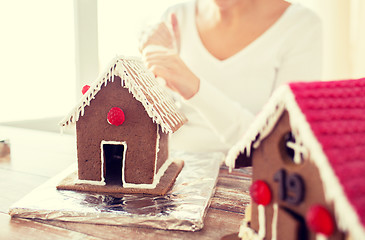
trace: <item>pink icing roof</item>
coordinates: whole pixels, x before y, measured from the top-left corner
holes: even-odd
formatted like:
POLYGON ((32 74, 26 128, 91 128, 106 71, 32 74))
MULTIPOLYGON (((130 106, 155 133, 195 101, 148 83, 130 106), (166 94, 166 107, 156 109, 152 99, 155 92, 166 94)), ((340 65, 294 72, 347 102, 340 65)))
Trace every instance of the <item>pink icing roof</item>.
POLYGON ((362 79, 326 82, 296 83, 292 83, 289 85, 300 108, 318 141, 322 145, 323 151, 326 154, 328 161, 339 181, 349 202, 353 207, 359 217, 362 225, 365 226, 365 78, 362 79))

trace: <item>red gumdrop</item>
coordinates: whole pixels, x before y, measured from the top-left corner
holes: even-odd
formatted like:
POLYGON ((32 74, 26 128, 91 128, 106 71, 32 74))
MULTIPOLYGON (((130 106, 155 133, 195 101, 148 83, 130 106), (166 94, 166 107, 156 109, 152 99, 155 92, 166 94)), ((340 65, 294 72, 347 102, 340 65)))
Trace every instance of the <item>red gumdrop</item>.
POLYGON ((89 90, 90 86, 88 85, 84 85, 82 89, 82 94, 84 94, 89 90))
POLYGON ((260 204, 265 206, 266 205, 270 203, 271 201, 272 196, 271 191, 268 185, 265 181, 260 180, 256 180, 251 186, 250 189, 250 193, 252 198, 255 203, 260 204))
POLYGON ((311 206, 306 215, 306 221, 309 228, 309 229, 313 231, 313 232, 320 233, 328 237, 329 236, 333 233, 335 228, 335 224, 331 214, 326 208, 320 205, 313 205, 315 206, 311 206))
POLYGON ((125 116, 123 110, 117 107, 114 107, 110 109, 108 113, 107 118, 108 123, 112 124, 113 125, 117 126, 121 125, 124 121, 125 120, 125 116))

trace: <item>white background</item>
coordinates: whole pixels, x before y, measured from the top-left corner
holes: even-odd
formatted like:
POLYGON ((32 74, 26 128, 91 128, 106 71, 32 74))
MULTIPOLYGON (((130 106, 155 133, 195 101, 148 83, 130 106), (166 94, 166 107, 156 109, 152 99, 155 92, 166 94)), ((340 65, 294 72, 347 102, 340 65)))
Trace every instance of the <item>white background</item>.
MULTIPOLYGON (((68 113, 77 101, 76 76, 75 51, 75 25, 74 0, 0 0, 0 122, 51 117, 58 116, 62 117, 68 113)), ((315 11, 323 19, 325 36, 324 41, 324 80, 365 77, 365 0, 292 0, 302 3, 315 11)), ((98 55, 99 66, 97 66, 99 73, 110 60, 117 55, 138 55, 138 37, 141 30, 151 22, 157 21, 167 7, 183 0, 97 0, 97 16, 98 46, 94 55, 98 55)))

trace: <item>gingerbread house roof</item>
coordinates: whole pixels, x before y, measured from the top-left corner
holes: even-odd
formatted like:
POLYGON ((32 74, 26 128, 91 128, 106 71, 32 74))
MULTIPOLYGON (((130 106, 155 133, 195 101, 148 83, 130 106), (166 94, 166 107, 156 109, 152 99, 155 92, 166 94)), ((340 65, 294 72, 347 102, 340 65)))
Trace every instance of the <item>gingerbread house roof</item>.
POLYGON ((154 76, 153 73, 148 70, 140 59, 131 57, 123 57, 119 56, 111 61, 106 70, 90 87, 90 88, 82 97, 77 105, 72 110, 59 124, 64 127, 76 122, 84 114, 84 110, 96 96, 104 83, 106 87, 109 81, 113 82, 115 76, 121 77, 121 85, 129 90, 129 91, 137 101, 141 102, 150 118, 157 124, 161 126, 163 132, 168 133, 172 133, 179 129, 187 120, 184 114, 179 111, 175 104, 173 99, 166 89, 160 85, 154 76))
POLYGON ((276 91, 240 142, 231 149, 227 155, 226 164, 234 169, 236 157, 241 154, 251 155, 250 150, 259 146, 260 142, 271 132, 284 110, 288 111, 289 115, 291 128, 297 140, 310 151, 310 158, 318 167, 323 184, 327 202, 333 202, 338 225, 341 230, 350 232, 354 239, 362 239, 365 235, 365 77, 364 79, 337 81, 297 83, 292 83, 282 87, 276 91))

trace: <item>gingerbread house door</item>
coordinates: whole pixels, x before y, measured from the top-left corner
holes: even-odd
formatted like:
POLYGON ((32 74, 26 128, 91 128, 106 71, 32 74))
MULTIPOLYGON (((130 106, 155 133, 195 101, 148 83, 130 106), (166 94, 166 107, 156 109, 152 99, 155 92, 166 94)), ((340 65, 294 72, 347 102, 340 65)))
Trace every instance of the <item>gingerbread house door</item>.
POLYGON ((101 145, 102 154, 102 158, 104 170, 102 169, 104 175, 103 177, 106 185, 118 185, 122 186, 123 167, 125 162, 126 142, 103 141, 101 145))
POLYGON ((277 238, 275 239, 289 239, 308 240, 308 232, 305 223, 304 219, 298 214, 288 209, 281 207, 278 208, 277 223, 278 230, 277 233, 277 238))
POLYGON ((279 202, 274 204, 274 217, 273 221, 278 223, 276 225, 279 230, 277 232, 277 239, 291 239, 308 240, 308 231, 306 225, 305 218, 298 212, 298 207, 304 200, 305 186, 303 178, 298 174, 294 172, 290 172, 288 169, 282 168, 275 173, 273 178, 276 183, 275 185, 277 188, 277 194, 279 202))

